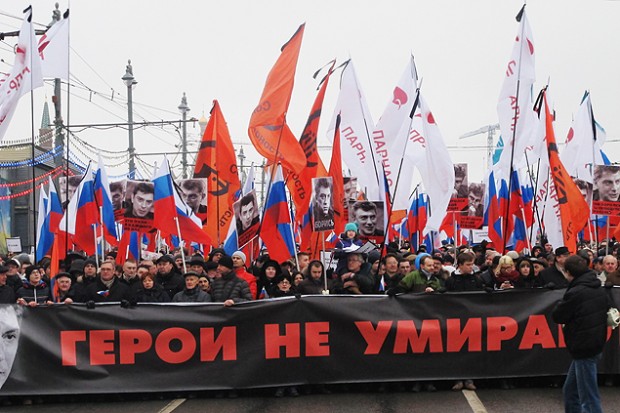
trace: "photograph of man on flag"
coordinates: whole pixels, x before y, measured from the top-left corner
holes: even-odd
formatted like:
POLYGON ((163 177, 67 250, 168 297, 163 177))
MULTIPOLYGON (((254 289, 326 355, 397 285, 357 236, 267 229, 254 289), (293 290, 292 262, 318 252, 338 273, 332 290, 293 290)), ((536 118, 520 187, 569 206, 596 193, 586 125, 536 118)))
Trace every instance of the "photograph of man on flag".
POLYGON ((238 245, 240 249, 258 235, 259 225, 259 212, 257 199, 255 190, 252 190, 237 201, 233 205, 238 237, 238 245))

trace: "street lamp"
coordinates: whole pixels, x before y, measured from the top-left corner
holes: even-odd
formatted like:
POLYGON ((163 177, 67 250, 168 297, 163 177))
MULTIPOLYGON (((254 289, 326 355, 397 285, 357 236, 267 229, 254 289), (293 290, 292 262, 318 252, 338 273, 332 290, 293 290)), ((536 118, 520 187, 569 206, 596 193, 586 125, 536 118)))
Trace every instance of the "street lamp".
POLYGON ((129 178, 135 178, 135 151, 133 137, 133 118, 132 95, 132 87, 138 83, 134 78, 131 63, 129 59, 126 68, 126 72, 122 78, 121 78, 127 87, 127 91, 128 97, 127 96, 128 110, 128 127, 129 145, 128 149, 129 155, 129 178))
POLYGON ((186 122, 187 114, 190 110, 187 104, 187 100, 185 91, 181 100, 181 104, 177 107, 182 115, 182 173, 183 179, 188 179, 187 172, 187 127, 186 122))

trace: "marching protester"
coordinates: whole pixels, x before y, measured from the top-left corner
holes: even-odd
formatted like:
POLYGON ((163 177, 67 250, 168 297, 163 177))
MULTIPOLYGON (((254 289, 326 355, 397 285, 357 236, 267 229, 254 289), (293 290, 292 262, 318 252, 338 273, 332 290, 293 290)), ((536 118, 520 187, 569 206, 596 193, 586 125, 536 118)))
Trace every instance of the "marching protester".
POLYGON ((176 266, 173 258, 168 255, 162 255, 156 262, 158 272, 155 278, 156 282, 163 287, 164 290, 168 295, 171 301, 175 294, 183 290, 185 284, 183 277, 176 266))
POLYGON ((54 277, 54 281, 58 286, 57 290, 58 296, 54 296, 53 302, 57 303, 72 304, 74 301, 74 291, 72 287, 72 278, 70 274, 66 272, 60 272, 54 277))
POLYGON ((399 270, 398 265, 398 258, 394 253, 390 253, 384 256, 382 261, 385 267, 385 273, 383 279, 385 283, 385 287, 386 291, 392 288, 396 288, 404 276, 399 270))
POLYGON ((336 294, 371 294, 373 291, 374 283, 374 279, 371 273, 371 265, 365 261, 363 254, 354 252, 349 252, 346 257, 346 268, 340 271, 338 280, 339 282, 333 286, 336 294))
POLYGON ((255 276, 247 272, 245 265, 246 261, 246 255, 241 251, 235 251, 231 257, 233 262, 233 266, 236 276, 246 281, 250 289, 253 299, 257 299, 257 281, 255 276))
POLYGON ((218 271, 222 276, 214 279, 212 283, 211 290, 212 302, 222 302, 226 306, 232 306, 237 303, 254 300, 253 299, 249 286, 246 281, 236 276, 234 270, 232 258, 225 255, 218 259, 218 271))
POLYGON ((130 302, 134 301, 134 297, 131 292, 130 287, 114 275, 114 263, 111 261, 105 261, 100 266, 100 274, 95 280, 86 287, 84 298, 85 302, 92 301, 95 303, 106 302, 119 302, 123 301, 130 302))
POLYGON ((391 296, 401 293, 416 293, 423 292, 428 293, 445 291, 441 280, 433 273, 435 267, 433 258, 430 255, 426 254, 419 259, 419 268, 408 273, 399 283, 396 287, 393 287, 386 291, 387 294, 391 296))
POLYGON ((260 295, 266 295, 266 297, 271 297, 275 294, 275 290, 277 287, 277 280, 280 275, 282 275, 282 270, 280 265, 276 261, 272 260, 268 260, 262 265, 261 270, 257 284, 257 289, 260 295))
POLYGON ((211 288, 210 281, 209 277, 204 273, 202 273, 197 276, 199 277, 198 284, 201 290, 207 293, 210 293, 211 288))
POLYGON ((556 306, 552 314, 554 322, 564 325, 563 330, 567 349, 573 360, 570 366, 563 388, 565 411, 569 413, 594 412, 602 412, 600 398, 597 383, 597 364, 606 342, 607 330, 607 312, 609 305, 607 296, 594 272, 588 269, 586 261, 582 257, 576 256, 570 256, 564 260, 563 264, 568 285, 562 299, 556 306))
POLYGON ((297 292, 302 295, 310 295, 327 294, 333 291, 334 285, 332 280, 327 280, 327 290, 325 287, 325 275, 323 263, 318 260, 313 260, 309 263, 308 270, 308 276, 302 281, 301 281, 297 287, 297 292))
POLYGON ((11 304, 16 302, 16 298, 14 289, 10 286, 7 283, 8 274, 9 270, 6 266, 0 266, 0 304, 11 304))
POLYGON ((196 272, 189 271, 183 275, 185 283, 185 288, 180 292, 176 293, 174 297, 172 298, 172 302, 178 303, 179 302, 211 302, 212 300, 211 295, 200 288, 199 283, 199 276, 196 272))
POLYGON ((565 288, 569 285, 567 281, 564 277, 564 263, 570 254, 569 250, 566 246, 562 246, 555 249, 555 260, 553 265, 551 265, 540 273, 540 275, 543 285, 549 288, 565 288))
POLYGON ((43 272, 41 268, 37 266, 29 266, 26 270, 26 279, 21 288, 18 289, 16 293, 18 304, 27 305, 31 307, 46 303, 50 298, 50 290, 48 285, 42 279, 43 272))
POLYGON ((170 298, 168 294, 163 287, 155 282, 155 276, 149 272, 147 272, 142 276, 141 281, 141 286, 137 289, 136 294, 136 302, 141 303, 158 303, 171 302, 170 298))

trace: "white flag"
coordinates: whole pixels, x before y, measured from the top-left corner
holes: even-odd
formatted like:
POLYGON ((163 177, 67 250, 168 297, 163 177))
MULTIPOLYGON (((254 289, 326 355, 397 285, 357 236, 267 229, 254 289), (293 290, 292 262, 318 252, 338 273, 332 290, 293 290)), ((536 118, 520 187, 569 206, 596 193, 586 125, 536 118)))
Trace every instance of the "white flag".
POLYGON ((524 9, 519 13, 520 23, 510 59, 506 67, 505 78, 500 94, 497 108, 501 133, 505 145, 499 160, 495 167, 504 177, 509 177, 511 168, 518 169, 525 166, 525 152, 527 147, 532 145, 531 138, 536 127, 536 121, 531 92, 535 79, 535 58, 533 38, 524 9))
POLYGON ((602 145, 605 143, 606 135, 604 129, 599 126, 594 120, 590 96, 589 92, 586 92, 569 132, 566 141, 566 145, 561 155, 561 160, 570 176, 592 183, 593 183, 592 169, 594 165, 600 165, 604 164, 603 158, 601 152, 602 145))
POLYGON ((413 116, 421 120, 423 134, 418 134, 415 130, 410 134, 410 138, 415 135, 422 157, 417 167, 420 173, 424 186, 429 197, 429 210, 427 223, 424 231, 425 235, 431 231, 438 231, 446 212, 451 197, 455 182, 454 167, 440 131, 431 112, 421 94, 419 100, 419 115, 413 116))
POLYGON ((3 138, 13 115, 20 97, 34 89, 43 86, 43 81, 39 56, 36 52, 37 48, 36 43, 36 38, 31 20, 32 18, 32 10, 29 6, 24 12, 24 20, 21 27, 16 50, 15 60, 10 74, 6 77, 0 80, 0 140, 3 138))
POLYGON ((333 140, 337 115, 341 115, 340 133, 342 158, 344 162, 351 171, 351 176, 357 177, 359 185, 365 191, 369 200, 379 200, 379 178, 376 166, 372 161, 377 158, 371 143, 371 135, 374 130, 374 124, 366 103, 366 100, 360 86, 351 61, 350 60, 343 70, 340 91, 333 117, 327 132, 329 141, 333 140))
POLYGON ((64 18, 51 26, 40 38, 38 44, 38 50, 42 65, 42 70, 44 78, 57 78, 69 80, 69 15, 67 10, 64 18))
POLYGON ((411 204, 409 198, 412 189, 413 165, 408 162, 400 162, 406 156, 405 150, 409 151, 413 147, 407 143, 412 121, 410 115, 417 97, 417 74, 413 57, 411 56, 403 74, 392 92, 390 100, 377 124, 373 133, 373 139, 378 162, 381 162, 386 175, 393 201, 392 210, 406 210, 411 204))

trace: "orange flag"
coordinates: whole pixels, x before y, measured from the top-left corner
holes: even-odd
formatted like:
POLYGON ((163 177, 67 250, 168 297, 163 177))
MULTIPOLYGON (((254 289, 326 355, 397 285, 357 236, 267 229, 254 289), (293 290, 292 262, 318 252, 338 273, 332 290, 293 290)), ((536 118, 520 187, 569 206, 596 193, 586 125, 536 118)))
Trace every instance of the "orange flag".
POLYGON ((299 142, 305 153, 306 161, 306 166, 299 175, 289 171, 289 176, 286 182, 294 204, 296 209, 296 222, 301 222, 304 215, 309 207, 312 190, 312 178, 327 176, 327 171, 318 153, 317 146, 317 137, 323 102, 328 82, 334 66, 335 60, 331 64, 329 70, 320 87, 301 137, 300 136, 299 142))
POLYGON ((227 125, 217 100, 214 100, 210 118, 205 130, 195 165, 193 178, 207 178, 207 219, 205 227, 207 233, 212 240, 217 240, 217 246, 221 245, 226 237, 229 226, 234 221, 233 204, 241 190, 241 186, 237 170, 235 153, 227 125))
POLYGON ((333 191, 332 196, 334 207, 334 221, 335 227, 334 232, 338 235, 343 231, 348 219, 344 215, 344 204, 345 200, 344 185, 342 171, 342 166, 340 134, 340 123, 341 119, 339 114, 336 119, 335 130, 333 145, 332 156, 329 169, 329 174, 333 179, 333 191))
POLYGON ((306 165, 306 157, 301 146, 286 123, 286 116, 294 83, 294 77, 305 25, 303 23, 290 40, 282 47, 280 56, 268 76, 262 96, 251 117, 248 130, 249 137, 257 151, 271 163, 280 163, 287 169, 299 174, 306 165))
POLYGON ((557 201, 559 205, 561 223, 564 245, 568 248, 571 253, 576 253, 577 233, 586 226, 590 215, 589 208, 582 194, 568 173, 560 160, 552 123, 553 119, 548 107, 545 91, 543 97, 545 106, 546 126, 546 138, 551 174, 557 193, 557 201))

